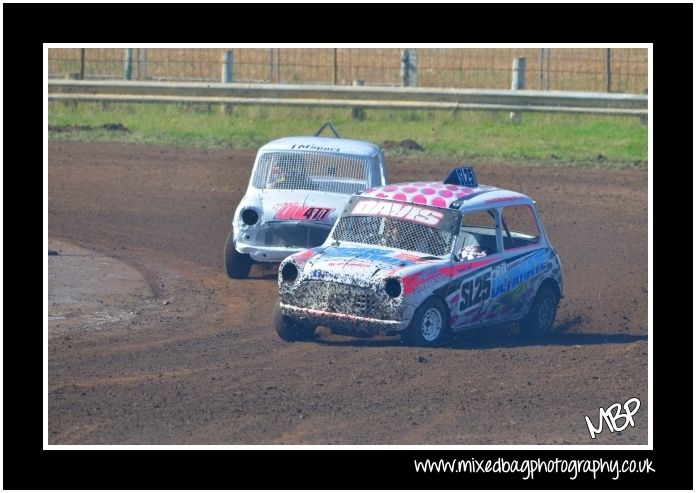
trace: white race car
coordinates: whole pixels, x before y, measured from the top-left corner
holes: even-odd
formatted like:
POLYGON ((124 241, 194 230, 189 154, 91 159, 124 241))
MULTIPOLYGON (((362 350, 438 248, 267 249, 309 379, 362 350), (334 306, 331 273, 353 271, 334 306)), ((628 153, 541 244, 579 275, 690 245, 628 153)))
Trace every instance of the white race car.
POLYGON ((560 259, 549 242, 533 200, 521 193, 478 184, 473 168, 456 168, 444 182, 418 182, 395 184, 368 190, 351 198, 328 239, 322 246, 295 254, 282 262, 279 271, 279 297, 274 316, 275 329, 284 340, 308 339, 318 325, 331 327, 333 332, 367 336, 379 334, 400 334, 411 344, 429 346, 438 345, 448 333, 501 322, 520 321, 527 333, 538 336, 549 333, 553 327, 558 303, 563 294, 563 279, 560 259))
POLYGON ((368 142, 340 138, 332 125, 328 122, 312 137, 287 137, 270 142, 259 149, 247 191, 237 208, 232 223, 232 228, 225 245, 224 258, 227 274, 234 279, 246 278, 254 262, 279 262, 289 255, 323 244, 335 222, 352 194, 388 183, 384 155, 381 147, 368 142), (317 137, 328 124, 337 138, 317 137))

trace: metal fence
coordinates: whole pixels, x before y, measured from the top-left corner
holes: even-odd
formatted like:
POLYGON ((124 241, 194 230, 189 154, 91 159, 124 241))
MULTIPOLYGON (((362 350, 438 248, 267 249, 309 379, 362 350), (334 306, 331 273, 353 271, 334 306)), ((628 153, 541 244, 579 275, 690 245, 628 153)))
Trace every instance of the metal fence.
POLYGON ((511 65, 514 59, 522 57, 526 60, 526 89, 638 93, 648 92, 648 50, 643 48, 545 48, 541 49, 457 48, 428 48, 408 49, 386 48, 266 48, 262 49, 240 48, 229 49, 96 48, 78 49, 53 48, 48 50, 49 76, 53 78, 93 79, 121 79, 147 81, 205 81, 351 85, 439 87, 456 88, 509 89, 511 65))

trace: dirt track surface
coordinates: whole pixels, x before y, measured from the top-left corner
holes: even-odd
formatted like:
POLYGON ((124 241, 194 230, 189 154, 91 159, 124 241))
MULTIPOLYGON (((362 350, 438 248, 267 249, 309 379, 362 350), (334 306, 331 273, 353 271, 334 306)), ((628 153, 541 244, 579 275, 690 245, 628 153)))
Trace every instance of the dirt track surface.
MULTIPOLYGON (((274 269, 254 267, 250 280, 232 281, 225 276, 221 255, 234 208, 246 189, 254 151, 206 150, 98 143, 49 142, 49 236, 124 262, 142 273, 150 287, 122 307, 129 316, 49 333, 49 444, 646 444, 648 435, 647 248, 647 171, 476 165, 480 182, 525 192, 537 201, 548 233, 564 264, 566 295, 559 309, 556 335, 543 342, 524 340, 513 325, 460 336, 448 348, 424 349, 400 346, 395 340, 362 340, 335 336, 323 329, 315 342, 287 343, 277 338, 270 317, 278 293, 274 269), (599 408, 638 396, 642 406, 634 418, 635 426, 613 434, 606 430, 591 441, 584 416, 597 425, 599 408)), ((391 181, 441 179, 454 163, 398 158, 389 160, 391 181)), ((112 300, 107 296, 97 301, 108 306, 112 300)))

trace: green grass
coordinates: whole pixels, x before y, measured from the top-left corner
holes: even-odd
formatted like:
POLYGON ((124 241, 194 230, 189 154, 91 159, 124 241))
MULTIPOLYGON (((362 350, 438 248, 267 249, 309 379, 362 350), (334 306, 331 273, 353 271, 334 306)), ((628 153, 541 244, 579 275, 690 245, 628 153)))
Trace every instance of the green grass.
POLYGON ((228 114, 222 114, 219 105, 96 104, 51 102, 48 108, 49 126, 85 126, 97 127, 107 123, 122 123, 130 132, 99 130, 60 132, 49 131, 50 138, 86 141, 118 141, 215 148, 255 148, 275 138, 294 135, 312 135, 326 120, 331 120, 343 137, 368 140, 380 144, 387 140, 398 141, 411 138, 426 149, 421 151, 390 150, 387 154, 424 155, 430 157, 502 162, 524 162, 528 164, 568 164, 588 166, 647 167, 648 130, 637 117, 621 117, 528 113, 524 114, 520 126, 511 122, 507 112, 425 111, 397 110, 365 110, 365 120, 352 120, 350 109, 298 108, 259 106, 237 106, 228 114))

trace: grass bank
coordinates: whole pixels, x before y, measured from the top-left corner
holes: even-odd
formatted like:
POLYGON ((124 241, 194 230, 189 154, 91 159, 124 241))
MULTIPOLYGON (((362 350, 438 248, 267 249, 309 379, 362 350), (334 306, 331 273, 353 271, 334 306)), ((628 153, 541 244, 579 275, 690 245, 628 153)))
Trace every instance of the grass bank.
POLYGON ((413 140, 423 147, 423 151, 407 150, 396 146, 388 149, 386 154, 414 154, 440 158, 473 159, 501 162, 524 162, 528 164, 570 164, 587 166, 646 167, 648 131, 638 118, 555 114, 524 113, 521 125, 512 124, 506 112, 424 111, 398 110, 366 110, 364 120, 354 120, 349 109, 236 106, 229 114, 222 114, 219 105, 184 105, 68 103, 49 103, 49 138, 56 139, 135 142, 203 147, 255 148, 275 138, 293 135, 311 135, 324 121, 331 120, 344 137, 368 140, 380 144, 390 141, 413 140), (108 124, 121 124, 127 131, 114 126, 103 128, 108 124))

